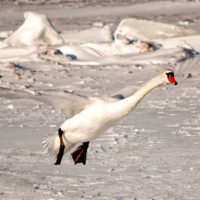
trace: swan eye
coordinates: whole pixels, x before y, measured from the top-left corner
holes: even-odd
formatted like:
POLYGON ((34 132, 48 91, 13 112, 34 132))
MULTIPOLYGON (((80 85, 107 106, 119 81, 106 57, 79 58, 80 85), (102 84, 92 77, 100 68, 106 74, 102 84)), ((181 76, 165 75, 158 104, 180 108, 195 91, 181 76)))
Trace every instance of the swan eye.
POLYGON ((174 74, 172 73, 167 73, 168 81, 172 84, 177 85, 177 83, 174 78, 174 74))

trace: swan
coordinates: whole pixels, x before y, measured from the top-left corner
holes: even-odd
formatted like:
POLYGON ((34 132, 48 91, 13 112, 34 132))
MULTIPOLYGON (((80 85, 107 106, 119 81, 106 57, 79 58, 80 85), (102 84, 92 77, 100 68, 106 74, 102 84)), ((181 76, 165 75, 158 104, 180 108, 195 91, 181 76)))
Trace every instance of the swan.
POLYGON ((127 91, 115 95, 111 97, 87 97, 61 90, 29 91, 31 90, 14 90, 7 88, 0 87, 0 97, 15 98, 31 98, 45 103, 57 109, 63 109, 67 115, 71 115, 71 118, 67 119, 60 127, 56 133, 47 134, 43 139, 43 146, 45 151, 56 158, 55 166, 61 164, 61 161, 64 154, 69 151, 78 143, 82 143, 82 145, 77 148, 71 154, 75 164, 80 163, 86 164, 87 151, 89 144, 89 142, 99 137, 104 132, 125 116, 132 112, 137 105, 145 96, 148 93, 153 89, 158 86, 165 83, 170 83, 174 85, 178 85, 175 80, 173 71, 170 69, 165 70, 159 75, 151 80, 134 93, 130 94, 130 90, 127 94, 127 91))

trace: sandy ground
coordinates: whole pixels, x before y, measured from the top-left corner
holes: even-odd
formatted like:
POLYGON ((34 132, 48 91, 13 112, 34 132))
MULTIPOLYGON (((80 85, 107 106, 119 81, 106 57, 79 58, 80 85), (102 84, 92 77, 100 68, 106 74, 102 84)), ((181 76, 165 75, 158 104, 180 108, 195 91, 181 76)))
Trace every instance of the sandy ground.
MULTIPOLYGON (((111 95, 127 86, 134 85, 137 89, 146 82, 160 73, 167 68, 172 68, 177 74, 178 86, 168 85, 160 86, 147 95, 133 112, 96 140, 90 143, 87 162, 85 166, 80 164, 74 165, 69 153, 65 155, 61 166, 52 165, 56 161, 43 152, 41 141, 46 133, 56 132, 66 118, 65 114, 35 100, 0 98, 0 200, 35 200, 82 199, 153 200, 200 200, 200 146, 200 111, 200 91, 198 70, 194 71, 190 66, 199 67, 198 51, 189 60, 172 63, 143 65, 139 67, 133 64, 93 65, 60 64, 47 59, 42 62, 31 61, 27 62, 13 61, 0 63, 0 86, 14 88, 48 89, 56 88, 74 91, 79 94, 96 96, 111 95), (186 77, 181 82, 182 76, 186 77), (195 66, 191 64, 195 62, 195 66)), ((123 6, 120 2, 90 5, 85 2, 78 6, 74 5, 65 8, 54 5, 30 5, 7 3, 2 4, 0 15, 0 31, 16 30, 23 22, 23 12, 29 10, 36 11, 47 15, 58 32, 65 30, 84 30, 92 27, 95 22, 102 22, 106 24, 112 24, 113 31, 123 18, 132 17, 183 26, 179 24, 180 20, 190 19, 194 22, 186 27, 199 31, 200 13, 194 8, 175 12, 175 9, 166 9, 154 12, 149 9, 149 3, 138 4, 131 3, 128 7, 143 6, 145 11, 131 14, 131 9, 126 12, 116 13, 120 7, 127 6, 127 1, 123 6), (112 12, 106 15, 110 8, 112 12)), ((188 4, 197 2, 175 1, 188 4)), ((158 5, 160 1, 156 1, 154 5, 158 5)))

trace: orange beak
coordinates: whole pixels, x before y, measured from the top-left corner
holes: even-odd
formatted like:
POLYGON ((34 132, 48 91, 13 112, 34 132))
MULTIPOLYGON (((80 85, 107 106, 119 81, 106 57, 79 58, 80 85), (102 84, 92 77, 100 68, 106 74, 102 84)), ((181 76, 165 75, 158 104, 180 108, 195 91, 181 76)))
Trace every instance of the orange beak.
POLYGON ((178 84, 175 80, 173 75, 169 74, 168 78, 169 82, 173 84, 173 85, 177 85, 178 84))

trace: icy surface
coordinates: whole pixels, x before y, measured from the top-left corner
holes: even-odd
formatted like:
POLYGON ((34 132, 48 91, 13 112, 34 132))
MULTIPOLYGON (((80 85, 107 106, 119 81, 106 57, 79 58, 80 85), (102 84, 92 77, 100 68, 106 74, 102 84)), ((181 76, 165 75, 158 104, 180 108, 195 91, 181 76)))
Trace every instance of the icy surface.
POLYGON ((130 19, 125 19, 121 21, 115 32, 115 40, 120 39, 121 35, 130 40, 147 40, 162 39, 187 36, 192 35, 199 35, 200 33, 200 32, 199 32, 181 27, 178 27, 174 25, 165 24, 152 21, 143 20, 139 20, 132 18, 128 18, 130 19))
POLYGON ((112 5, 90 7, 95 3, 88 0, 83 3, 75 1, 73 5, 75 9, 69 9, 68 4, 47 2, 36 1, 15 1, 15 4, 1 4, 0 9, 0 86, 18 89, 62 89, 84 95, 97 96, 102 96, 115 94, 122 89, 128 96, 165 69, 170 68, 174 70, 178 86, 166 85, 158 87, 145 97, 131 114, 122 120, 96 140, 91 142, 89 147, 86 165, 74 165, 70 154, 66 154, 60 167, 54 165, 55 160, 44 153, 41 143, 43 137, 48 133, 56 132, 66 118, 65 114, 37 101, 24 99, 10 99, 0 98, 0 200, 36 200, 40 199, 49 200, 106 199, 161 200, 198 200, 200 195, 200 166, 200 85, 200 50, 199 35, 160 39, 151 41, 130 40, 125 37, 117 41, 112 36, 121 21, 128 18, 134 18, 179 26, 181 20, 193 20, 185 28, 200 32, 199 21, 200 17, 199 12, 200 6, 199 2, 183 1, 174 2, 160 1, 127 5, 127 1, 114 1, 112 5), (34 22, 27 24, 23 22, 23 13, 29 10, 40 22, 34 22), (42 26, 51 42, 47 44, 42 35, 38 36, 38 31, 42 26), (140 49, 133 45, 145 45, 140 49), (2 40, 9 41, 11 37, 9 45, 2 40), (87 5, 81 9, 82 4, 87 5))

